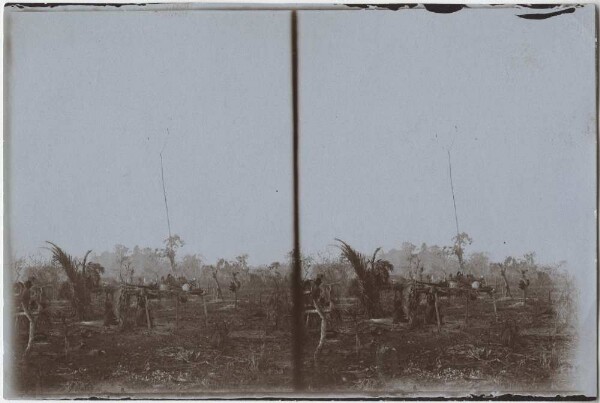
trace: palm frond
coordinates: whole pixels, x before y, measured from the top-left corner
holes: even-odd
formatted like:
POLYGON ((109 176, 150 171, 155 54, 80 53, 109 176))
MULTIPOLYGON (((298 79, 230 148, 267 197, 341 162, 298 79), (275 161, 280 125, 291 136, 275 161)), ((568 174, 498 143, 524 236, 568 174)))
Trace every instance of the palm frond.
POLYGON ((378 252, 383 248, 379 247, 374 251, 373 256, 371 260, 372 265, 375 265, 376 261, 376 256, 378 252))
POLYGON ((88 256, 92 251, 93 250, 88 250, 84 256, 82 263, 82 267, 85 268, 86 268, 86 264, 88 256))
POLYGON ((53 247, 48 248, 52 253, 52 261, 60 265, 64 269, 66 274, 70 281, 76 282, 78 277, 78 271, 76 261, 70 255, 63 251, 60 247, 53 243, 49 241, 46 242, 53 247))
POLYGON ((336 241, 340 242, 343 245, 338 245, 342 252, 342 256, 350 262, 356 273, 359 279, 364 279, 366 275, 367 271, 367 261, 365 256, 355 250, 348 244, 340 239, 336 238, 336 241))

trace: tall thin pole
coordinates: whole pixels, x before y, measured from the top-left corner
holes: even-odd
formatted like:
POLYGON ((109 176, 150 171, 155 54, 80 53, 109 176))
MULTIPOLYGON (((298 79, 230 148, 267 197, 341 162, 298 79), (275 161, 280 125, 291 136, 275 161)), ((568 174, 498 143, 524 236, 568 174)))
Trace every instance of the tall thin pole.
POLYGON ((166 189, 165 185, 164 174, 163 161, 162 154, 166 145, 167 140, 170 133, 167 127, 167 136, 164 143, 160 153, 161 169, 161 175, 163 192, 165 205, 167 222, 168 226, 168 231, 167 248, 166 252, 171 266, 171 269, 174 273, 175 269, 174 257, 173 240, 171 230, 169 213, 167 199, 166 189))
POLYGON ((451 160, 450 152, 451 151, 447 150, 448 156, 449 168, 449 172, 451 188, 453 201, 455 217, 457 236, 459 235, 459 228, 457 215, 457 211, 455 197, 453 185, 452 175, 451 160))
POLYGON ((162 154, 162 150, 160 154, 161 168, 161 175, 163 192, 166 211, 167 223, 168 225, 169 241, 170 243, 171 237, 171 231, 169 215, 169 214, 166 191, 164 178, 163 161, 162 154))
POLYGON ((298 59, 297 14, 294 9, 291 13, 291 38, 292 96, 293 118, 293 212, 294 237, 292 285, 293 311, 292 342, 293 349, 292 353, 293 361, 293 386, 296 391, 302 390, 304 386, 303 377, 303 326, 302 319, 303 307, 301 283, 300 240, 299 199, 299 151, 298 146, 299 142, 298 79, 298 59))

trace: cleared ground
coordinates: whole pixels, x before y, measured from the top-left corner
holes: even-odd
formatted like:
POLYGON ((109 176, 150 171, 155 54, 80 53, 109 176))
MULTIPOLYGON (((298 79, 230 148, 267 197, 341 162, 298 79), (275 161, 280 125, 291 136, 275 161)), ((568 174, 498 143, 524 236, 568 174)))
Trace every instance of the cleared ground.
MULTIPOLYGON (((246 293, 234 308, 233 300, 208 301, 208 327, 205 322, 201 297, 193 296, 180 306, 178 328, 175 330, 175 303, 173 299, 152 302, 156 325, 150 330, 142 326, 122 333, 117 326, 104 327, 101 318, 103 299, 98 297, 94 305, 98 320, 87 322, 69 322, 67 334, 68 348, 65 352, 65 332, 58 315, 70 311, 67 301, 52 302, 53 321, 48 339, 38 341, 28 359, 21 358, 27 339, 26 323, 19 324, 17 342, 13 351, 5 351, 14 360, 8 383, 13 385, 12 395, 21 397, 48 396, 124 396, 135 394, 150 396, 209 396, 214 394, 241 395, 281 395, 292 391, 291 340, 288 315, 283 315, 277 330, 263 296, 246 293)), ((491 298, 483 296, 469 303, 469 322, 465 324, 465 300, 461 298, 441 298, 441 304, 444 324, 439 332, 435 324, 410 329, 407 324, 393 324, 391 319, 367 320, 360 312, 356 301, 349 298, 341 300, 342 316, 332 322, 325 347, 317 363, 312 358, 319 336, 317 318, 311 319, 305 339, 304 373, 307 393, 347 393, 363 395, 429 395, 448 392, 482 394, 494 392, 568 394, 566 386, 573 377, 570 352, 575 341, 573 329, 566 325, 544 289, 535 291, 524 306, 521 298, 497 300, 498 317, 496 321, 491 298), (519 335, 512 347, 502 345, 501 334, 506 319, 513 319, 519 327, 519 335)), ((385 306, 391 307, 390 295, 386 295, 385 306)))

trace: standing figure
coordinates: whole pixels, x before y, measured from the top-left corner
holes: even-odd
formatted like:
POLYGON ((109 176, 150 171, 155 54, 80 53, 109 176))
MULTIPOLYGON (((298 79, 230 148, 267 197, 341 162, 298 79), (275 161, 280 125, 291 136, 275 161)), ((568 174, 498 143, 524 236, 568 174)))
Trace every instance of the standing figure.
POLYGON ((117 316, 115 315, 115 311, 113 301, 112 303, 113 293, 108 291, 107 291, 105 295, 106 297, 105 301, 104 322, 104 326, 114 325, 118 324, 117 316))

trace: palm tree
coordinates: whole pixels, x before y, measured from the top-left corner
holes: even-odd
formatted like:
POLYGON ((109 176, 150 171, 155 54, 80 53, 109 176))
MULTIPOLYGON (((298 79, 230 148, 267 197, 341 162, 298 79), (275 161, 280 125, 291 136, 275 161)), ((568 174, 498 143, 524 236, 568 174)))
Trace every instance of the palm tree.
POLYGON ((386 260, 376 259, 376 257, 381 248, 376 248, 370 261, 367 257, 353 249, 350 245, 343 241, 336 238, 337 241, 341 243, 340 248, 342 252, 342 256, 351 264, 357 276, 360 299, 370 318, 377 318, 383 316, 380 300, 380 291, 381 287, 389 282, 389 276, 393 268, 392 264, 386 260))
POLYGON ((72 305, 76 312, 79 320, 85 320, 87 309, 91 302, 90 291, 99 285, 101 273, 104 273, 104 267, 96 263, 87 262, 87 259, 92 250, 88 250, 81 261, 69 255, 58 246, 51 242, 46 242, 52 246, 50 249, 52 253, 52 261, 60 265, 64 270, 73 288, 73 292, 71 300, 72 305))

